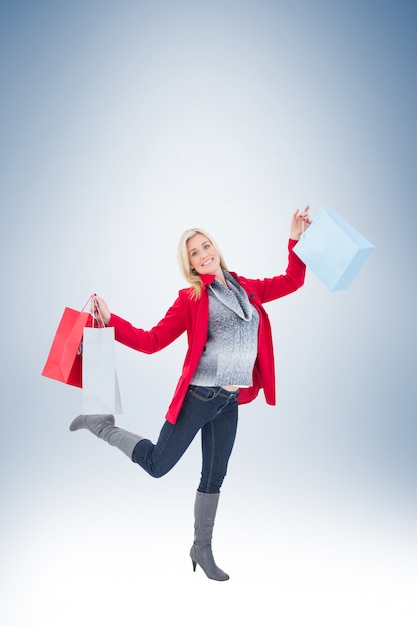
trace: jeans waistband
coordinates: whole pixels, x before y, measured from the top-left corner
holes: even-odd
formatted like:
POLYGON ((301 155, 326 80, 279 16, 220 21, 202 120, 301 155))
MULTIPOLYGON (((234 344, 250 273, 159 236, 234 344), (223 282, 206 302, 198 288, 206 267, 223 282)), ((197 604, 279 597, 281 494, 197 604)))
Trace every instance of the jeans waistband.
POLYGON ((215 395, 223 395, 229 398, 237 396, 239 392, 239 388, 233 391, 225 389, 223 386, 210 386, 192 385, 192 384, 188 387, 193 390, 204 389, 211 389, 218 393, 215 395))

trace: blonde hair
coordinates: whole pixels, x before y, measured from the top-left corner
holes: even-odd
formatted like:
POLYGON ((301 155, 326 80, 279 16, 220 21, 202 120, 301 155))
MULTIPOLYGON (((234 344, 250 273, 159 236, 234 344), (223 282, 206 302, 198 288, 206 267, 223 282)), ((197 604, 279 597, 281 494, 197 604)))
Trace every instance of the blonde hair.
POLYGON ((199 228, 192 228, 185 231, 181 237, 178 246, 178 262, 181 273, 187 282, 190 284, 194 291, 193 295, 194 299, 200 298, 202 290, 202 283, 198 272, 190 266, 190 261, 187 246, 188 241, 197 234, 199 234, 207 238, 216 249, 216 250, 219 255, 221 268, 227 270, 227 266, 223 256, 219 248, 211 236, 205 231, 199 228))

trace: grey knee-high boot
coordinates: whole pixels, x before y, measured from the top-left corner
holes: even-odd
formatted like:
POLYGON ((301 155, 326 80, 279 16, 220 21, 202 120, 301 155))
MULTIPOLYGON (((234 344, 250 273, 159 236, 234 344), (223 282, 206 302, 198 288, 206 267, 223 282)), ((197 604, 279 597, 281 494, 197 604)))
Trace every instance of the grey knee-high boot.
POLYGON ((197 491, 194 512, 195 517, 194 534, 194 542, 190 551, 194 572, 198 563, 208 578, 219 581, 229 580, 229 576, 216 565, 213 557, 211 544, 216 513, 220 494, 210 494, 197 491))
POLYGON ((137 443, 144 438, 115 426, 114 415, 80 415, 70 424, 69 431, 75 431, 81 429, 86 429, 111 445, 117 447, 131 459, 133 454, 134 449, 137 443))

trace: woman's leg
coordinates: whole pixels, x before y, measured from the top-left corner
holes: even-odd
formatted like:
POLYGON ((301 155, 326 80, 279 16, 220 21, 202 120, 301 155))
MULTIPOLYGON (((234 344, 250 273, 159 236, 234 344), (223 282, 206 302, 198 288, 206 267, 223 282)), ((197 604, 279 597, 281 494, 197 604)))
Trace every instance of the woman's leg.
POLYGON ((198 491, 205 493, 219 493, 222 484, 227 472, 228 464, 234 444, 236 435, 238 419, 238 409, 237 394, 232 394, 229 392, 225 391, 230 397, 214 419, 209 422, 203 427, 201 432, 202 444, 202 473, 198 491))
POLYGON ((236 435, 238 416, 238 409, 237 394, 222 390, 223 404, 214 419, 207 423, 202 429, 202 447, 203 457, 201 481, 196 496, 194 510, 194 542, 190 554, 195 571, 197 562, 208 577, 223 582, 230 577, 216 565, 212 552, 212 539, 213 531, 220 493, 220 489, 227 471, 228 462, 232 451, 236 435))
POLYGON ((101 415, 81 415, 74 419, 70 425, 70 431, 76 431, 82 429, 87 429, 98 437, 111 445, 116 447, 127 455, 131 459, 135 447, 142 437, 130 432, 126 431, 115 426, 115 420, 113 415, 101 415))
POLYGON ((225 402, 222 387, 201 387, 191 386, 186 396, 176 424, 165 422, 155 445, 146 438, 139 442, 133 450, 132 461, 138 464, 152 476, 157 478, 166 474, 178 462, 193 440, 198 431, 206 426, 223 408, 225 402))

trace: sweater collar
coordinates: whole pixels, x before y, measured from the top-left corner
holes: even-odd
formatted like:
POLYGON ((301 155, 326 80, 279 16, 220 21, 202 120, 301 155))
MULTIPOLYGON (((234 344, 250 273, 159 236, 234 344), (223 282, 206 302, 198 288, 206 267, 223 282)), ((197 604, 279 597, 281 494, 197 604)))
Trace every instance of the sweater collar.
POLYGON ((221 302, 245 321, 251 321, 253 310, 250 304, 247 293, 232 274, 225 270, 224 271, 224 275, 229 287, 224 286, 221 282, 215 281, 209 286, 210 292, 221 302))

